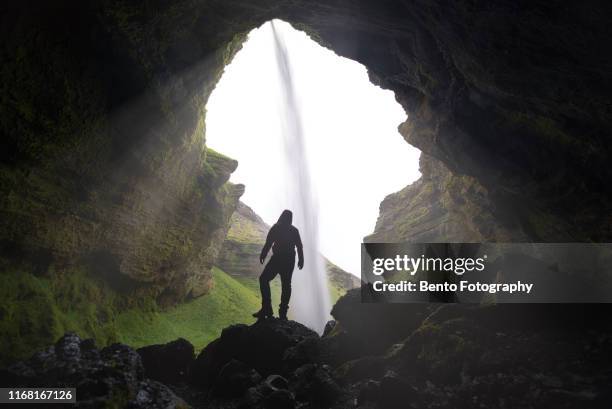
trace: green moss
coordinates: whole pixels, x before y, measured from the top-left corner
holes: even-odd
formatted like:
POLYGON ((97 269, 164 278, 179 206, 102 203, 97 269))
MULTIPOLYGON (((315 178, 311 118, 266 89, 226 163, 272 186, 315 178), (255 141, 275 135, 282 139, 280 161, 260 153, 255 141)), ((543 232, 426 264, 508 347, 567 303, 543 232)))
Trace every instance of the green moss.
POLYGON ((227 156, 212 149, 207 147, 206 150, 206 159, 209 160, 219 160, 232 161, 234 160, 227 156))
POLYGON ((332 305, 341 297, 346 293, 346 290, 336 285, 330 280, 329 279, 329 284, 328 288, 329 290, 330 298, 332 305))
POLYGON ((214 287, 210 294, 190 301, 164 311, 158 311, 147 313, 137 310, 132 310, 118 314, 117 325, 118 337, 120 341, 134 347, 140 347, 145 345, 168 342, 177 338, 182 337, 192 342, 198 351, 219 336, 222 329, 232 324, 239 323, 251 324, 254 320, 251 314, 260 307, 260 299, 252 286, 248 286, 217 268, 213 268, 214 287))
MULTIPOLYGON (((0 330, 4 336, 0 340, 0 365, 27 357, 35 351, 45 347, 68 331, 73 331, 85 338, 94 338, 100 347, 119 341, 135 347, 159 343, 165 343, 180 337, 186 338, 199 350, 218 337, 223 328, 236 323, 254 323, 251 313, 260 308, 259 282, 256 278, 244 277, 234 278, 217 268, 213 268, 214 287, 210 294, 162 311, 152 298, 143 298, 136 302, 127 302, 105 284, 85 271, 76 269, 52 273, 47 277, 39 277, 27 272, 27 268, 7 270, 0 274, 3 284, 0 288, 0 330)), ((280 280, 276 279, 271 282, 272 301, 275 308, 280 302, 280 280)), ((330 282, 330 295, 333 303, 346 291, 330 282)))
POLYGON ((237 52, 241 49, 243 44, 246 40, 248 36, 248 32, 242 32, 234 35, 232 39, 228 44, 223 55, 223 67, 224 67, 230 64, 237 52))
POLYGON ((227 240, 229 240, 244 245, 252 245, 256 249, 254 254, 257 254, 262 245, 265 243, 266 234, 253 222, 243 217, 236 216, 235 212, 231 220, 231 226, 227 235, 227 240))
POLYGON ((0 288, 0 331, 3 335, 0 339, 0 364, 4 364, 24 357, 56 340, 67 331, 74 331, 83 337, 94 338, 99 345, 105 345, 116 340, 114 324, 115 308, 115 297, 110 289, 98 282, 85 272, 78 270, 71 270, 45 277, 38 277, 28 272, 27 268, 13 268, 4 269, 0 275, 3 284, 0 288))

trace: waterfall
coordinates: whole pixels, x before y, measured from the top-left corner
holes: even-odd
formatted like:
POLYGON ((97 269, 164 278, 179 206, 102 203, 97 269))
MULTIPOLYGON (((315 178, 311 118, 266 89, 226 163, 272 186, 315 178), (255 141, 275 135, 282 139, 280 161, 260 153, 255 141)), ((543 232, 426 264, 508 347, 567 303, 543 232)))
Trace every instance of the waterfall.
POLYGON ((304 249, 305 267, 301 270, 295 269, 293 276, 293 289, 290 313, 292 318, 321 333, 329 317, 331 305, 324 262, 319 250, 318 204, 311 180, 301 118, 296 96, 288 54, 283 40, 282 31, 277 29, 272 21, 272 29, 277 64, 282 96, 281 113, 281 131, 283 135, 285 158, 285 178, 284 182, 287 208, 294 212, 294 225, 300 229, 304 249))

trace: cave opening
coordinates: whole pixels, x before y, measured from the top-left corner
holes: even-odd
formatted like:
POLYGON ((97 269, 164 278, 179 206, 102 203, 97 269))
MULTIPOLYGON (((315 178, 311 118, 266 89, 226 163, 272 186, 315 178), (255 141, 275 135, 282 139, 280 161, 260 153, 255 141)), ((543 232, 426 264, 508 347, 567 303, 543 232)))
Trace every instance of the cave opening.
POLYGON ((270 226, 274 223, 283 209, 288 208, 299 213, 295 225, 300 231, 309 230, 308 222, 315 218, 314 235, 304 247, 314 244, 317 252, 346 271, 358 276, 360 268, 360 242, 373 231, 381 202, 386 195, 398 191, 419 178, 419 151, 404 141, 397 128, 407 115, 392 93, 371 83, 364 65, 338 55, 314 41, 305 33, 280 20, 273 20, 251 31, 240 50, 225 70, 207 104, 206 131, 206 146, 239 162, 230 181, 246 185, 243 201, 270 226), (289 88, 278 61, 290 71, 289 88), (295 184, 309 184, 309 189, 296 192, 295 184), (302 217, 298 217, 302 206, 310 207, 302 217), (279 40, 284 54, 279 58, 279 40))

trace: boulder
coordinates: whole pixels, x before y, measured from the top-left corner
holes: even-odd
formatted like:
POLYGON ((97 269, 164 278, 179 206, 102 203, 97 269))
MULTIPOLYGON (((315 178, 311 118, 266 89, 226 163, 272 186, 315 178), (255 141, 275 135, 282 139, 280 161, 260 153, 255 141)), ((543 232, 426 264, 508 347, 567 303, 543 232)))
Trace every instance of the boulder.
POLYGON ((191 369, 190 376, 190 380, 193 384, 206 387, 210 387, 223 366, 228 362, 236 355, 236 351, 242 346, 243 337, 249 327, 244 324, 238 324, 227 327, 223 329, 220 337, 208 344, 196 359, 191 369))
MULTIPOLYGON (((348 361, 368 355, 369 348, 366 341, 345 331, 340 323, 337 323, 333 332, 320 338, 308 338, 287 350, 284 357, 286 372, 290 373, 299 367, 307 363, 313 363, 328 364, 336 367, 348 361)), ((376 348, 377 351, 381 348, 376 348)))
POLYGON ((351 359, 366 355, 380 355, 393 344, 401 341, 410 335, 436 308, 435 304, 404 304, 362 303, 360 289, 352 289, 339 299, 332 309, 331 313, 348 337, 343 346, 343 353, 351 359))
POLYGON ((331 374, 331 369, 328 365, 306 364, 296 370, 293 375, 291 382, 291 389, 295 394, 296 398, 301 401, 306 401, 321 405, 325 405, 333 403, 341 394, 341 390, 331 374))
POLYGON ((95 408, 104 407, 110 402, 114 403, 113 407, 135 409, 147 408, 160 409, 189 408, 187 404, 163 384, 145 378, 144 371, 140 356, 134 349, 122 344, 114 344, 100 350, 89 340, 81 340, 75 333, 67 333, 55 345, 36 353, 30 359, 10 365, 2 374, 1 384, 16 387, 37 387, 44 386, 49 388, 70 386, 76 388, 79 407, 95 408))
POLYGON ((367 356, 365 357, 349 361, 337 368, 334 372, 335 376, 346 382, 351 383, 370 378, 379 378, 383 376, 386 369, 387 363, 384 357, 380 356, 367 356))
POLYGON ((243 396, 238 402, 237 405, 238 408, 250 409, 255 407, 264 399, 264 395, 260 392, 258 388, 252 387, 247 389, 246 393, 243 396))
POLYGON ((283 357, 284 363, 284 369, 285 373, 291 373, 304 364, 316 362, 320 362, 323 352, 321 348, 321 343, 322 339, 312 338, 308 338, 287 349, 283 357))
POLYGON ((296 407, 296 403, 294 395, 290 391, 281 389, 271 392, 264 400, 264 407, 267 409, 292 409, 296 407))
POLYGON ((333 330, 335 327, 337 323, 335 320, 329 320, 326 324, 324 328, 324 330, 322 336, 326 336, 330 334, 333 330))
POLYGON ((379 397, 380 382, 370 379, 361 384, 359 388, 358 400, 358 404, 362 405, 366 402, 371 402, 378 401, 379 397))
POLYGON ((125 407, 127 409, 188 409, 189 407, 182 399, 176 396, 172 390, 162 383, 148 379, 144 379, 138 386, 138 390, 135 395, 135 398, 130 401, 125 407))
POLYGON ((283 377, 279 375, 271 375, 266 378, 265 382, 265 386, 268 390, 273 391, 281 389, 287 389, 289 388, 289 384, 286 378, 283 377))
POLYGON ((256 386, 261 380, 259 373, 242 362, 232 359, 231 361, 224 365, 215 380, 212 391, 214 396, 229 397, 239 397, 245 394, 249 388, 256 386))
POLYGON ((223 366, 233 359, 240 361, 264 376, 272 374, 286 374, 285 365, 283 358, 288 349, 307 339, 318 339, 318 334, 297 322, 269 319, 259 321, 250 326, 244 325, 235 325, 227 328, 222 331, 221 337, 209 344, 199 355, 193 365, 191 380, 193 384, 206 388, 211 387, 223 366))
POLYGON ((195 358, 193 345, 188 341, 182 338, 176 340, 166 344, 145 346, 136 350, 141 358, 144 368, 147 377, 161 382, 175 384, 183 382, 187 379, 188 372, 195 358))
POLYGON ((387 409, 403 409, 414 406, 419 401, 418 392, 408 380, 400 377, 393 371, 388 371, 380 382, 378 393, 378 401, 381 407, 387 409))

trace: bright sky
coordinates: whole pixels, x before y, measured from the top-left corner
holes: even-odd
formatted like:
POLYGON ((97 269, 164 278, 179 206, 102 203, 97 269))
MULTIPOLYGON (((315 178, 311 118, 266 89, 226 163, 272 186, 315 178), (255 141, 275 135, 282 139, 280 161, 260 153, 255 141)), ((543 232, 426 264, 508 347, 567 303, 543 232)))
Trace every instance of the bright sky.
MULTIPOLYGON (((386 195, 398 191, 420 177, 418 166, 419 151, 404 141, 396 127, 407 118, 391 91, 383 90, 369 81, 365 67, 354 61, 341 57, 311 40, 305 33, 295 30, 287 23, 276 21, 276 28, 283 36, 288 52, 301 113, 312 182, 319 200, 320 240, 321 252, 334 263, 356 275, 360 275, 360 245, 362 238, 373 231, 378 215, 380 203, 386 195)), ((252 32, 223 75, 207 103, 207 146, 237 160, 240 164, 230 181, 247 185, 243 200, 269 224, 273 224, 286 206, 281 187, 274 177, 285 169, 284 147, 280 133, 281 128, 280 107, 282 97, 275 57, 273 37, 270 22, 252 32)))

